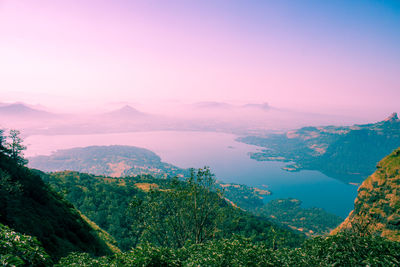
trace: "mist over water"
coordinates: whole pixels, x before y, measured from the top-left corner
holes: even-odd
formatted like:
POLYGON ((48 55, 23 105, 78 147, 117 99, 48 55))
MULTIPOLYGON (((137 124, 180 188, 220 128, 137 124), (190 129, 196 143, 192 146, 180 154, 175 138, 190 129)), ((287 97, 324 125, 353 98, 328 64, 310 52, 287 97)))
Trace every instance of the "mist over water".
POLYGON ((51 136, 39 135, 28 136, 25 141, 28 147, 25 156, 49 155, 56 150, 95 145, 126 145, 146 148, 158 154, 163 161, 184 168, 210 166, 219 181, 237 183, 253 186, 266 186, 273 194, 265 199, 267 201, 272 199, 293 197, 302 200, 304 207, 319 207, 343 217, 347 216, 352 209, 357 190, 356 186, 349 185, 328 177, 317 171, 304 171, 293 173, 282 171, 283 162, 260 162, 250 159, 247 153, 257 151, 258 147, 240 143, 235 141, 236 135, 231 134, 211 132, 175 131, 154 131, 150 132, 121 133, 113 134, 71 135, 55 135, 51 136))

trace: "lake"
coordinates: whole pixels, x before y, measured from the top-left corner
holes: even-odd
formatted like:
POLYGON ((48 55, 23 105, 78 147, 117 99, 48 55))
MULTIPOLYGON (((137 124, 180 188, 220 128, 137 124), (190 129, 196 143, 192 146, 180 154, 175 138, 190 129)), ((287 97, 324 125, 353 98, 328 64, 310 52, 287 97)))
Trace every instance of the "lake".
POLYGON ((48 155, 57 150, 95 145, 128 145, 146 148, 158 154, 163 161, 184 168, 192 167, 197 168, 209 166, 219 181, 245 184, 251 186, 268 186, 268 190, 272 191, 272 195, 267 197, 266 200, 291 197, 303 200, 303 207, 319 207, 345 218, 353 208, 353 204, 357 193, 357 186, 349 185, 329 177, 317 171, 286 172, 280 169, 284 164, 280 162, 260 162, 250 159, 248 152, 258 151, 260 147, 239 143, 234 140, 238 137, 231 134, 210 132, 156 131, 154 132, 141 132, 106 134, 76 135, 35 135, 27 137, 24 142, 28 148, 25 154, 28 157, 39 155, 48 155))

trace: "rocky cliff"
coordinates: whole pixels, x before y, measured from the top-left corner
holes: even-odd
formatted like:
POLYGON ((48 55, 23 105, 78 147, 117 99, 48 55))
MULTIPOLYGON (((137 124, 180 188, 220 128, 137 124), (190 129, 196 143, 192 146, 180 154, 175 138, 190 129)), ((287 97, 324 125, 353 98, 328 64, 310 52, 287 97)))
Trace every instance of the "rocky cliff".
POLYGON ((358 190, 358 195, 355 201, 354 210, 350 213, 348 217, 334 232, 349 230, 355 231, 361 234, 377 234, 381 236, 386 237, 392 240, 400 241, 400 147, 378 163, 376 172, 366 179, 361 185, 358 190))

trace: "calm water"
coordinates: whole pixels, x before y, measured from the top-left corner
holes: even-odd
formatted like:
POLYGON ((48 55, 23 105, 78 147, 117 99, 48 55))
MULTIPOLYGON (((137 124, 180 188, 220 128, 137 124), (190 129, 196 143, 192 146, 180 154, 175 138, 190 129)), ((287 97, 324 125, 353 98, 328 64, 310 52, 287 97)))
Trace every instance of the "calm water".
POLYGON ((316 171, 303 171, 295 173, 284 172, 279 168, 284 164, 277 162, 260 162, 250 159, 247 153, 260 149, 258 147, 240 143, 235 141, 236 136, 230 134, 210 132, 186 132, 160 131, 158 132, 144 132, 109 134, 87 135, 68 135, 46 136, 37 135, 26 138, 25 143, 28 147, 25 156, 48 155, 55 150, 76 147, 83 147, 93 145, 128 145, 142 147, 151 150, 160 156, 162 161, 170 163, 182 168, 210 166, 218 179, 224 182, 231 182, 257 186, 266 185, 273 194, 266 199, 285 198, 291 197, 303 200, 303 207, 320 207, 345 218, 352 209, 357 191, 357 187, 349 185, 328 177, 316 171))

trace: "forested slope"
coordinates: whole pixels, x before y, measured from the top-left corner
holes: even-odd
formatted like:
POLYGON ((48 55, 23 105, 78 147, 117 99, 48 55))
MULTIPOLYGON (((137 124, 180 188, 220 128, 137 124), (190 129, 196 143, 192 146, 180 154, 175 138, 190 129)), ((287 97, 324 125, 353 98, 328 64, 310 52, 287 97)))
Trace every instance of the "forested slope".
POLYGON ((86 252, 96 255, 103 255, 111 253, 111 249, 105 241, 100 238, 98 234, 81 216, 79 212, 70 203, 66 201, 41 180, 40 176, 29 169, 18 164, 11 158, 3 153, 0 153, 0 223, 8 226, 21 233, 34 236, 40 241, 47 252, 55 259, 64 256, 73 251, 86 252))

